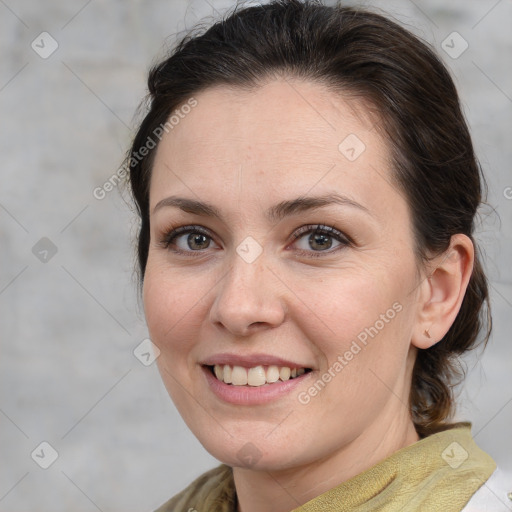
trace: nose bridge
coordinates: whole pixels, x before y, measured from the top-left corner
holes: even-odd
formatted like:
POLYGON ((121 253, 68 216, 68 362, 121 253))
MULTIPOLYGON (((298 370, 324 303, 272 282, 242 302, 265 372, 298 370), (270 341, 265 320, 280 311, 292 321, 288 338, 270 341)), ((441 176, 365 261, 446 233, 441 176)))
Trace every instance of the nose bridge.
POLYGON ((214 303, 211 309, 211 321, 222 325, 229 330, 239 335, 245 333, 252 324, 264 324, 275 326, 284 320, 284 309, 275 283, 276 278, 267 266, 268 262, 262 251, 258 255, 253 241, 246 240, 237 247, 231 258, 230 267, 225 277, 220 282, 214 303))

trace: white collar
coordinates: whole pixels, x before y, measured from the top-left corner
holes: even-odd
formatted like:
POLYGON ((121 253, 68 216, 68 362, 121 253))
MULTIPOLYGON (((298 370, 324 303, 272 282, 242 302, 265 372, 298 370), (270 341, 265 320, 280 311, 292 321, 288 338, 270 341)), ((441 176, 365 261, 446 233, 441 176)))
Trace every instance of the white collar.
POLYGON ((498 468, 494 472, 485 483, 481 486, 462 510, 461 512, 512 512, 512 474, 506 474, 498 468))

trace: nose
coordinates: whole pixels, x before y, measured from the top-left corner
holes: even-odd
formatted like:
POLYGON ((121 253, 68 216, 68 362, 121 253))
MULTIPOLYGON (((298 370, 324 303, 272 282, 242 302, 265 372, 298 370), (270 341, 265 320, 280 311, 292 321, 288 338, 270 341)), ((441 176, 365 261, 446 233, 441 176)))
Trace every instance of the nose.
POLYGON ((234 254, 232 264, 226 275, 221 280, 218 285, 216 297, 210 311, 210 319, 213 324, 225 329, 236 336, 246 336, 260 330, 276 327, 284 321, 286 314, 284 303, 284 287, 273 271, 268 266, 263 254, 259 256, 257 260, 250 263, 241 258, 238 254, 234 254))

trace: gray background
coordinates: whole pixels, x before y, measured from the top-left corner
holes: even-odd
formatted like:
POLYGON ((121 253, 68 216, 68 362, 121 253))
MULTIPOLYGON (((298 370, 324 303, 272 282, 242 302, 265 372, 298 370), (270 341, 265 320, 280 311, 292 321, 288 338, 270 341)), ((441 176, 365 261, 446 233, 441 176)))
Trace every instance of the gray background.
MULTIPOLYGON (((217 464, 189 432, 166 394, 155 365, 145 367, 132 352, 147 335, 132 274, 134 255, 131 239, 136 225, 131 211, 117 189, 98 201, 92 193, 118 169, 136 124, 135 109, 144 95, 147 70, 179 33, 205 16, 218 16, 234 3, 214 0, 89 0, 59 1, 0 0, 0 175, 0 351, 0 511, 150 511, 184 487, 201 472, 217 464), (45 471, 30 456, 43 440, 49 442, 59 453, 57 460, 45 471), (30 46, 46 30, 59 44, 54 54, 43 60, 30 46), (51 240, 58 251, 53 257, 48 242, 38 242, 43 236, 51 240)), ((509 339, 512 326, 512 198, 511 148, 512 78, 512 5, 509 0, 453 1, 437 0, 364 3, 388 12, 420 36, 434 44, 456 78, 478 153, 489 180, 489 208, 483 211, 479 237, 482 242, 491 283, 495 330, 486 353, 469 361, 469 375, 460 399, 459 418, 472 421, 477 443, 494 457, 501 467, 512 476, 512 344, 509 339), (456 30, 470 46, 455 60, 442 50, 442 41, 456 30)))

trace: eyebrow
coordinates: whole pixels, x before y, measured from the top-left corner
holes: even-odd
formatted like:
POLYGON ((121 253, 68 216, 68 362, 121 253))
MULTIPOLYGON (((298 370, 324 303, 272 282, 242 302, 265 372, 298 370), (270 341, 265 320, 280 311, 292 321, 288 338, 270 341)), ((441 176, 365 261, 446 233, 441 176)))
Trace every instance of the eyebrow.
MULTIPOLYGON (((283 201, 271 207, 265 212, 267 219, 271 222, 276 223, 288 216, 328 206, 335 204, 345 206, 353 207, 371 215, 370 211, 364 206, 345 196, 337 194, 328 194, 320 196, 303 196, 290 200, 283 201)), ((162 208, 167 207, 176 207, 185 212, 201 216, 215 217, 222 221, 222 215, 219 209, 209 203, 203 202, 193 199, 174 196, 170 196, 159 201, 153 209, 153 214, 162 208)))

